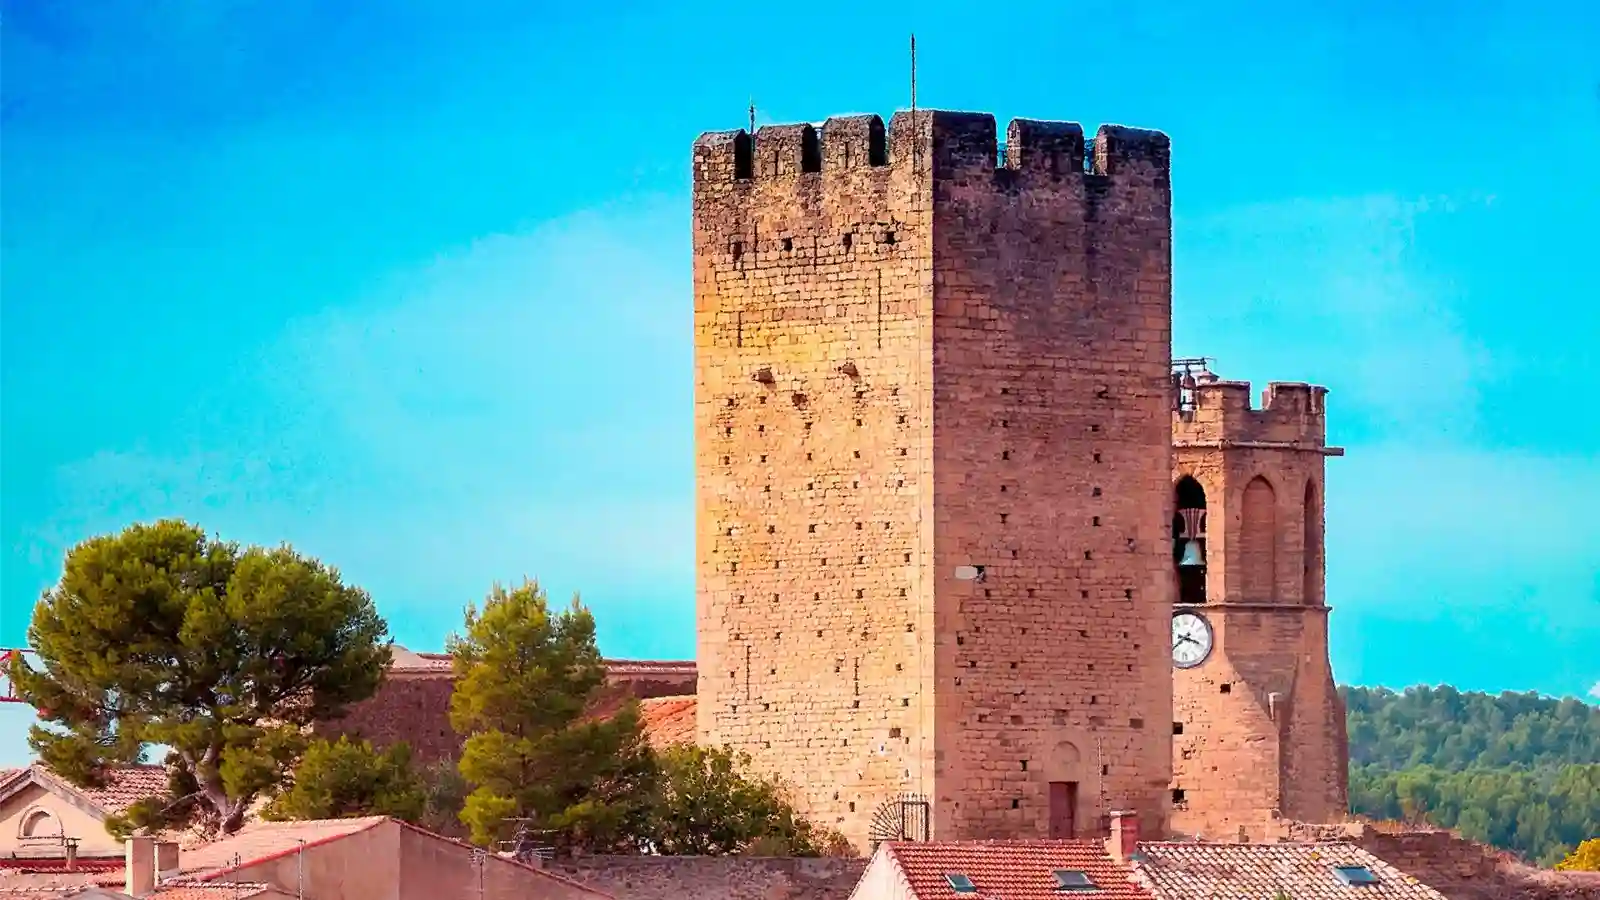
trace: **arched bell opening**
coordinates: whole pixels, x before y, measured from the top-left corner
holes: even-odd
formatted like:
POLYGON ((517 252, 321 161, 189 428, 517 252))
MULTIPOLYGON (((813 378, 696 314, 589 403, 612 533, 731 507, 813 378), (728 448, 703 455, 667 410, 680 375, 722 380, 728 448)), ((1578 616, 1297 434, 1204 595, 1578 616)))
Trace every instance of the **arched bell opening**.
POLYGON ((1178 589, 1177 602, 1183 604, 1202 604, 1206 602, 1206 499, 1203 487, 1192 476, 1183 476, 1175 486, 1176 503, 1173 524, 1173 561, 1177 575, 1178 589))
POLYGON ((1324 540, 1323 535, 1323 518, 1315 481, 1308 481, 1305 492, 1303 511, 1303 566, 1302 599, 1305 604, 1315 606, 1323 604, 1322 577, 1324 540))

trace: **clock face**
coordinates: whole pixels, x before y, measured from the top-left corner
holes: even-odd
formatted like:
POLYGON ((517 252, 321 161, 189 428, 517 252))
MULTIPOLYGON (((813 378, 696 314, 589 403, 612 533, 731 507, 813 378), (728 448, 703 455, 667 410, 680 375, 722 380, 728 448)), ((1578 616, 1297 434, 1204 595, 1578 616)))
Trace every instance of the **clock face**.
POLYGON ((1200 614, 1186 611, 1174 615, 1172 622, 1172 656, 1175 667, 1184 669, 1196 667, 1207 659, 1213 647, 1213 633, 1209 622, 1200 614))

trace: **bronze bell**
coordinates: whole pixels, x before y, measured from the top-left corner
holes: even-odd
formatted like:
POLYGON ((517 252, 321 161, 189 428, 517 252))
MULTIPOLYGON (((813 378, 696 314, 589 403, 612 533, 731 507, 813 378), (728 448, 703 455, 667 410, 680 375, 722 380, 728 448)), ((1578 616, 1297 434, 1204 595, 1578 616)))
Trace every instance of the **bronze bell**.
POLYGON ((1179 560, 1177 564, 1180 568, 1192 568, 1201 567, 1205 565, 1201 541, 1193 539, 1184 540, 1184 546, 1179 560))
POLYGON ((1205 566, 1204 554, 1201 539, 1204 533, 1204 518, 1205 512, 1202 508, 1179 509, 1182 525, 1180 538, 1183 542, 1183 548, 1177 564, 1179 568, 1196 568, 1205 566))

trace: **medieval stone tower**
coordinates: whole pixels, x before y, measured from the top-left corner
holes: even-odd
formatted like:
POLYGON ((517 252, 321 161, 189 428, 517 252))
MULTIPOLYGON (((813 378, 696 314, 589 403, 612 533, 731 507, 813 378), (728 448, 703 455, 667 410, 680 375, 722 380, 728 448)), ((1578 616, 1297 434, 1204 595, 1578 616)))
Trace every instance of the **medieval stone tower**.
POLYGON ((704 135, 695 143, 693 224, 697 501, 698 731, 702 742, 733 744, 790 781, 810 815, 862 844, 881 837, 983 838, 1097 834, 1110 809, 1135 809, 1149 833, 1161 833, 1167 818, 1172 766, 1171 559, 1171 198, 1168 138, 1158 133, 1103 126, 1087 149, 1079 125, 1013 120, 1001 159, 991 115, 920 111, 896 114, 887 130, 876 115, 704 135))
POLYGON ((1173 423, 1175 498, 1172 537, 1178 594, 1174 620, 1174 765, 1172 829, 1216 840, 1261 839, 1274 817, 1316 822, 1337 821, 1347 809, 1347 748, 1344 712, 1329 666, 1328 608, 1324 601, 1324 460, 1343 451, 1326 445, 1324 388, 1295 383, 1270 383, 1260 409, 1251 409, 1249 383, 1216 380, 1199 360, 1184 360, 1175 367, 1177 405, 1173 423))

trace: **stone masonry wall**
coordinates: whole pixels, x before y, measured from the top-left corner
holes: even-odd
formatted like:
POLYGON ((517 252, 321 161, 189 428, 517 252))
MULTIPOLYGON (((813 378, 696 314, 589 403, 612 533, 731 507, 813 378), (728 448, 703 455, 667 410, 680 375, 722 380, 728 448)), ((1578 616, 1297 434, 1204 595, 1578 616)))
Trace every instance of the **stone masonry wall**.
POLYGON ((414 765, 425 766, 458 758, 463 739, 453 731, 449 721, 449 706, 453 685, 452 675, 446 673, 409 676, 392 674, 383 681, 374 696, 351 707, 345 717, 316 724, 317 735, 334 740, 341 736, 368 740, 381 749, 402 740, 410 746, 414 765))
POLYGON ((628 857, 600 856, 557 859, 545 865, 551 871, 626 900, 847 900, 869 861, 859 858, 824 858, 812 859, 744 857, 628 857))
POLYGON ((985 114, 897 113, 886 134, 876 116, 829 120, 822 128, 786 126, 702 135, 694 149, 699 729, 702 741, 732 743, 796 785, 807 812, 865 846, 875 811, 904 792, 932 797, 936 837, 1042 836, 1049 780, 1077 782, 1079 832, 1092 829, 1110 805, 1133 805, 1149 822, 1163 822, 1171 762, 1164 722, 1172 699, 1165 638, 1170 592, 1164 537, 1170 452, 1165 381, 1170 351, 1170 187, 1165 136, 1102 128, 1089 173, 1078 126, 1014 121, 1004 167, 997 167, 995 121, 985 114), (984 566, 984 581, 956 580, 962 566, 984 566))
POLYGON ((1445 895, 1450 900, 1600 900, 1600 872, 1560 872, 1531 867, 1511 853, 1465 839, 1451 831, 1392 823, 1345 821, 1334 824, 1318 824, 1283 820, 1277 823, 1270 837, 1275 840, 1304 841, 1346 840, 1357 844, 1379 858, 1445 895))
POLYGON ((1396 833, 1387 833, 1367 828, 1355 839, 1368 851, 1434 888, 1451 900, 1600 900, 1600 873, 1542 871, 1525 864, 1508 854, 1444 831, 1396 833))
POLYGON ((1219 382, 1196 389, 1196 411, 1174 415, 1175 481, 1190 475, 1206 490, 1207 605, 1198 609, 1211 623, 1216 637, 1212 656, 1196 668, 1174 670, 1174 750, 1174 829, 1215 839, 1261 838, 1279 815, 1307 821, 1336 821, 1345 814, 1347 781, 1344 712, 1329 665, 1327 607, 1323 604, 1322 489, 1326 451, 1323 388, 1272 384, 1262 410, 1250 409, 1248 383, 1219 382))
MULTIPOLYGON (((449 707, 454 681, 444 654, 427 654, 421 658, 431 666, 419 670, 391 669, 374 696, 351 707, 344 717, 317 724, 317 734, 334 739, 342 735, 369 740, 381 748, 403 739, 410 746, 414 763, 422 766, 458 759, 464 739, 453 731, 449 721, 449 707)), ((693 662, 671 662, 608 660, 607 685, 595 705, 598 712, 614 710, 623 699, 689 694, 694 691, 696 674, 693 662)))
POLYGON ((1014 121, 1007 127, 1005 162, 997 169, 995 121, 988 115, 950 116, 933 142, 933 378, 937 737, 938 822, 963 839, 1050 836, 1050 782, 1077 785, 1070 836, 1103 833, 1101 821, 1112 809, 1135 809, 1155 834, 1164 830, 1171 763, 1171 667, 1167 648, 1171 601, 1168 525, 1170 514, 1171 198, 1168 142, 1164 134, 1102 127, 1085 172, 1085 137, 1078 124, 1014 121), (957 566, 983 566, 983 582, 956 580, 957 566))
POLYGON ((755 133, 703 135, 694 150, 695 379, 698 609, 698 731, 702 742, 731 744, 750 753, 758 767, 786 777, 810 817, 864 844, 877 806, 904 792, 929 793, 932 615, 924 598, 931 438, 927 315, 930 253, 927 180, 913 164, 923 140, 911 117, 898 114, 887 134, 877 116, 828 120, 819 134, 809 126, 764 127, 755 133))

